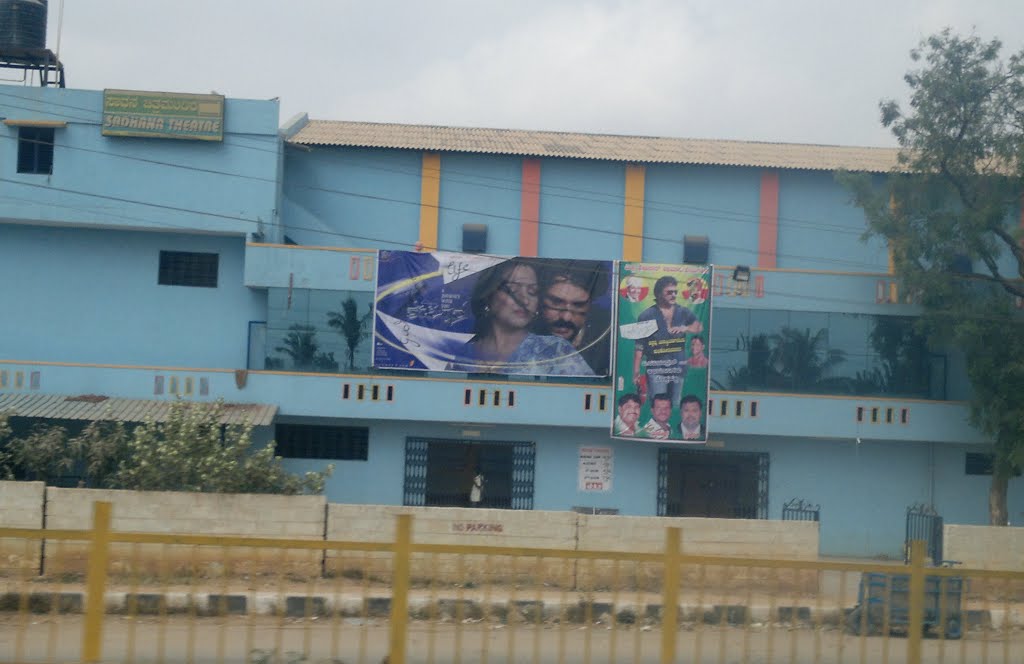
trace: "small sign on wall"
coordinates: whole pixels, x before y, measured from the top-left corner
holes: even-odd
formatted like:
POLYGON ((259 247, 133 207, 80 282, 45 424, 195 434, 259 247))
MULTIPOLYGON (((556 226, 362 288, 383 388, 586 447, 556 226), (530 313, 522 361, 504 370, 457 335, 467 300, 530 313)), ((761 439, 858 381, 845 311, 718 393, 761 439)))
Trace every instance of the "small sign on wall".
POLYGON ((223 141, 224 96, 216 94, 193 94, 118 90, 104 89, 102 136, 125 136, 219 141, 223 141))
POLYGON ((612 490, 613 476, 613 450, 609 447, 600 447, 580 446, 579 451, 579 481, 578 490, 586 492, 608 492, 612 490))
POLYGON ((464 534, 499 534, 504 532, 503 524, 495 522, 482 522, 460 521, 450 522, 450 532, 464 534))

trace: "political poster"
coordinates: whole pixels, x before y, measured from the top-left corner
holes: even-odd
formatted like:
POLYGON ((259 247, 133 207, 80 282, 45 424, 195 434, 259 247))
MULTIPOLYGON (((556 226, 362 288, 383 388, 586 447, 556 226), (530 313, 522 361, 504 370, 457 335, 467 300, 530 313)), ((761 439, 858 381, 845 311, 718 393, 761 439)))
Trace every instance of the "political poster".
POLYGON ((373 366, 380 369, 586 377, 610 375, 611 319, 613 300, 612 261, 599 261, 495 256, 446 252, 381 251, 379 255, 375 307, 373 366))
POLYGON ((618 266, 617 317, 614 368, 615 409, 611 435, 616 438, 656 440, 683 443, 703 443, 707 441, 707 403, 709 387, 709 373, 712 267, 708 265, 676 265, 621 262, 618 266))

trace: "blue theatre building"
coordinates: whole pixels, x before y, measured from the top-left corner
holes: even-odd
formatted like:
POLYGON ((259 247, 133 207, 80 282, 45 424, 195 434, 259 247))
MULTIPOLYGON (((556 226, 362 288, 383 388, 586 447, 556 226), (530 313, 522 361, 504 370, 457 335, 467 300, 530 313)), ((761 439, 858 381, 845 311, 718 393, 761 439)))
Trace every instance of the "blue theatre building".
MULTIPOLYGON (((260 441, 276 440, 290 470, 337 467, 325 490, 332 503, 466 505, 475 472, 487 474, 486 506, 542 510, 600 509, 625 514, 777 519, 792 498, 821 505, 821 552, 838 555, 900 555, 907 506, 928 503, 950 523, 987 524, 986 439, 967 422, 968 382, 958 353, 929 351, 910 325, 916 309, 901 296, 883 241, 862 241, 865 219, 833 177, 836 168, 883 174, 895 163, 894 150, 320 121, 299 117, 279 126, 277 102, 103 91, 3 86, 0 94, 0 406, 22 417, 72 419, 83 394, 146 413, 146 405, 180 398, 249 405, 260 441), (611 379, 483 375, 372 369, 370 324, 380 249, 663 263, 714 263, 707 445, 611 439, 608 431, 616 413, 611 379), (584 446, 610 450, 611 486, 595 491, 582 487, 577 469, 584 446), (167 120, 132 120, 132 112, 167 120)), ((1024 480, 1014 478, 1009 488, 1011 521, 1024 514, 1024 480)))

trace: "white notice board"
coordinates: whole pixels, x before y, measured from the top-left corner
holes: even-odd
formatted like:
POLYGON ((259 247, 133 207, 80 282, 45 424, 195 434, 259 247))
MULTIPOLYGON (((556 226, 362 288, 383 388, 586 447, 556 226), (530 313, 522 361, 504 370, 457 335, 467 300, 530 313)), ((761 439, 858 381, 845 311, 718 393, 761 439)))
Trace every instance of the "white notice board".
POLYGON ((579 479, 578 490, 588 492, 608 492, 612 490, 613 474, 613 450, 609 447, 600 447, 580 446, 579 451, 579 479))

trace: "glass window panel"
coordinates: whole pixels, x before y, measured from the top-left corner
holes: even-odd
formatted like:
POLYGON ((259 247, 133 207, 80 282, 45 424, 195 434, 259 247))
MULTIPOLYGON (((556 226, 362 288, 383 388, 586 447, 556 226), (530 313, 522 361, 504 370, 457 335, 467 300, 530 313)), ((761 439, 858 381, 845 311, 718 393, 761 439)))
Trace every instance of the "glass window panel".
POLYGON ((316 310, 318 322, 325 327, 325 335, 337 349, 337 356, 344 371, 364 371, 371 368, 371 355, 373 322, 372 317, 372 300, 373 296, 372 292, 320 291, 317 300, 316 310))
POLYGON ((268 316, 266 336, 265 367, 271 369, 290 371, 335 373, 345 371, 366 372, 370 367, 372 324, 372 292, 364 292, 271 288, 268 292, 268 316))
POLYGON ((714 312, 712 377, 714 388, 746 391, 767 390, 813 394, 840 394, 940 398, 944 381, 944 356, 929 353, 911 318, 857 314, 763 310, 742 311, 721 309, 714 312), (742 324, 746 316, 750 325, 742 324))
MULTIPOLYGON (((945 399, 945 355, 929 353, 911 318, 857 314, 715 308, 710 347, 713 389, 743 391, 775 391, 814 394, 840 394, 945 399)), ((259 333, 252 336, 251 368, 259 368, 261 359, 266 369, 311 372, 371 372, 373 293, 298 289, 270 288, 268 292, 268 317, 262 350, 259 333)), ((606 380, 579 379, 580 384, 606 384, 606 380)), ((538 379, 514 377, 508 380, 534 382, 538 379)))
POLYGON ((737 375, 747 363, 747 352, 744 347, 746 338, 749 334, 749 309, 713 309, 710 346, 711 360, 711 382, 713 389, 738 389, 730 386, 743 377, 737 375))

